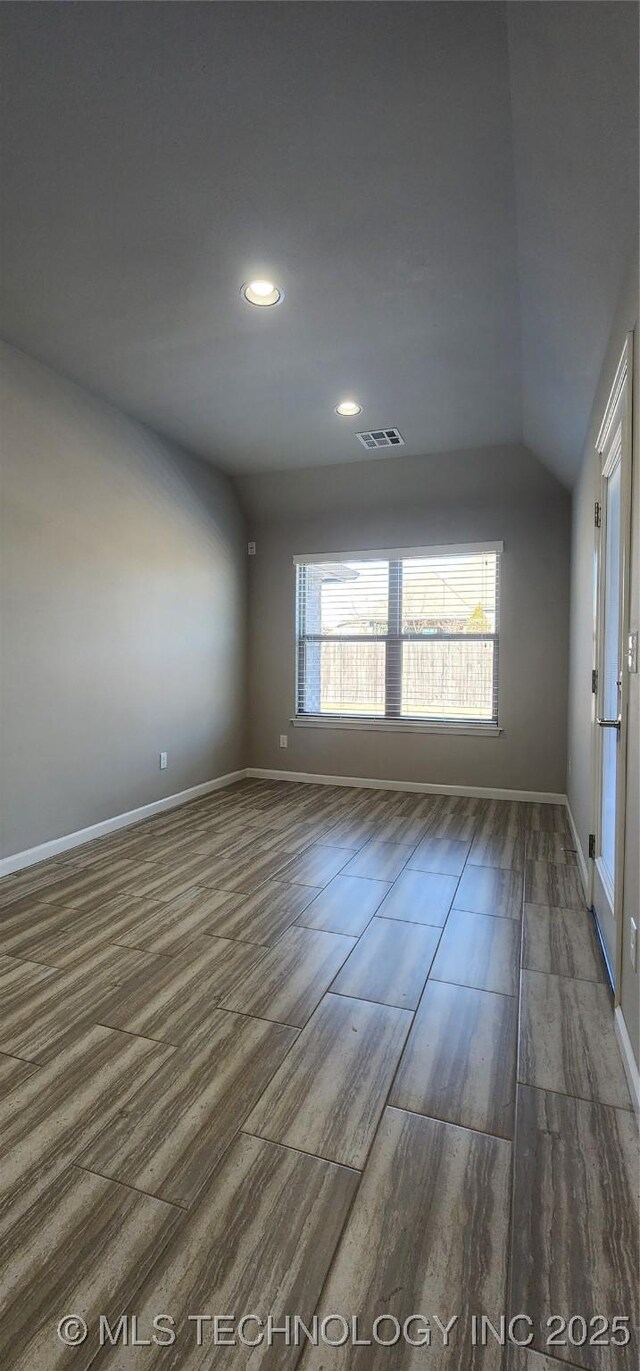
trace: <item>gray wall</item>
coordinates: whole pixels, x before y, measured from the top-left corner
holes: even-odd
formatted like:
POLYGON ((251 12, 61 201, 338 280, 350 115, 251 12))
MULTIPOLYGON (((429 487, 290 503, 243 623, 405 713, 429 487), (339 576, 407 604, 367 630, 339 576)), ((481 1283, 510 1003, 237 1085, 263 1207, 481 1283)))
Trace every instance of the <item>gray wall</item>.
POLYGON ((3 854, 19 851, 231 771, 244 764, 245 538, 243 519, 230 481, 11 348, 3 348, 2 443, 3 448, 2 683, 1 703, 3 854), (158 751, 169 752, 168 770, 159 771, 158 751))
MULTIPOLYGON (((570 656, 567 793, 584 854, 588 849, 588 835, 592 827, 592 700, 590 678, 593 661, 593 605, 594 503, 598 495, 598 475, 595 454, 595 442, 627 332, 638 328, 638 266, 634 257, 621 295, 595 400, 585 444, 581 472, 573 495, 570 656)), ((640 697, 639 676, 630 676, 627 784, 626 859, 623 899, 623 948, 621 990, 622 1008, 636 1057, 640 1061, 640 1002, 638 974, 633 972, 628 955, 629 916, 638 921, 640 893, 639 848, 640 697)), ((632 630, 640 627, 640 430, 639 341, 636 332, 633 399, 634 421, 631 596, 630 625, 632 630)))
POLYGON ((237 486, 248 517, 249 536, 257 539, 257 556, 250 560, 249 695, 248 763, 255 766, 371 778, 559 792, 565 790, 567 656, 570 501, 567 492, 524 447, 505 447, 424 458, 394 458, 345 466, 238 478, 237 486), (294 703, 294 553, 478 541, 504 539, 501 609, 500 720, 505 731, 498 737, 484 737, 289 727, 294 703), (288 751, 279 748, 279 734, 287 732, 288 751))

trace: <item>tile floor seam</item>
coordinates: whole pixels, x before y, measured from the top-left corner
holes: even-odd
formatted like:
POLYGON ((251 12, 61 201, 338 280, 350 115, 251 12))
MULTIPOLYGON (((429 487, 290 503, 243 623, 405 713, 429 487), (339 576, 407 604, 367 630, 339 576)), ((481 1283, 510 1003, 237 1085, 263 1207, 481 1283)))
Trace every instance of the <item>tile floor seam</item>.
MULTIPOLYGON (((505 876, 512 875, 522 875, 522 869, 493 867, 470 861, 470 856, 473 844, 477 839, 482 827, 482 811, 478 810, 474 815, 473 836, 469 839, 466 859, 456 881, 454 894, 449 904, 446 915, 442 924, 419 924, 409 919, 392 919, 379 912, 382 904, 371 915, 362 930, 355 935, 352 948, 347 958, 321 996, 313 1012, 306 1021, 308 1025, 323 1003, 327 995, 331 995, 344 999, 350 999, 362 1004, 367 1004, 371 1006, 392 1008, 411 1016, 409 1026, 390 1079, 386 1095, 380 1107, 377 1117, 376 1123, 366 1155, 362 1162, 362 1167, 354 1167, 342 1162, 338 1162, 319 1153, 308 1151, 301 1147, 278 1141, 269 1140, 269 1145, 282 1148, 297 1154, 302 1157, 312 1157, 323 1163, 352 1172, 358 1178, 334 1246, 325 1275, 315 1300, 314 1309, 321 1307, 323 1294, 335 1265, 350 1218, 359 1193, 363 1177, 366 1173, 370 1162, 371 1154, 381 1129, 386 1113, 390 1109, 402 1112, 420 1119, 424 1119, 441 1124, 449 1128, 455 1128, 460 1130, 464 1133, 493 1139, 494 1141, 507 1144, 511 1147, 510 1158, 509 1208, 508 1225, 508 1246, 505 1270, 506 1293, 509 1303, 511 1299, 511 1285, 513 1277, 514 1203, 515 1185, 515 1170, 516 1158, 519 1102, 522 1090, 533 1091, 582 1104, 590 1105, 595 1109, 599 1109, 627 1114, 632 1111, 632 1104, 626 1110, 622 1105, 604 1104, 581 1095, 568 1094, 562 1091, 549 1091, 542 1087, 532 1085, 530 1086, 520 1080, 517 1065, 514 1075, 514 1120, 513 1139, 489 1129, 471 1127, 466 1124, 440 1118, 437 1113, 427 1112, 411 1109, 407 1109, 403 1106, 388 1104, 395 1086, 396 1078, 407 1049, 408 1042, 416 1020, 416 1015, 423 996, 426 992, 429 985, 450 985, 464 989, 473 990, 482 996, 493 995, 506 1000, 510 999, 516 1001, 518 1010, 521 1011, 522 1001, 523 972, 530 971, 535 974, 537 969, 523 966, 523 951, 524 929, 523 907, 525 902, 524 898, 526 887, 523 880, 519 896, 519 903, 520 911, 518 916, 489 913, 477 914, 478 918, 493 918, 495 922, 506 919, 509 924, 517 923, 519 917, 520 923, 519 954, 517 968, 517 992, 513 995, 500 990, 492 989, 488 990, 478 987, 470 986, 466 983, 453 980, 445 980, 441 977, 433 974, 436 958, 452 914, 455 908, 457 893, 464 875, 469 869, 501 871, 505 876), (407 1009, 405 1005, 387 1006, 376 1000, 370 1000, 363 996, 349 994, 332 988, 350 957, 354 955, 360 942, 370 928, 372 923, 376 919, 390 924, 401 923, 408 927, 422 927, 437 930, 437 938, 433 955, 428 972, 419 995, 416 1009, 407 1009)), ((320 847, 331 848, 330 833, 323 836, 314 836, 309 838, 309 842, 295 854, 287 854, 282 865, 276 868, 250 892, 244 891, 228 891, 220 887, 212 887, 197 885, 187 887, 183 893, 197 896, 199 892, 210 895, 212 891, 222 894, 237 896, 241 903, 243 899, 249 900, 272 880, 278 880, 281 884, 290 887, 300 884, 301 889, 313 889, 313 887, 295 882, 288 882, 282 879, 286 866, 303 857, 310 847, 322 848, 320 847)), ((144 1042, 152 1043, 167 1049, 168 1055, 140 1085, 136 1087, 132 1096, 127 1098, 123 1112, 126 1112, 126 1106, 135 1101, 138 1095, 160 1070, 170 1062, 174 1054, 188 1049, 188 1040, 179 1044, 169 1043, 162 1039, 120 1028, 110 1029, 110 1025, 103 1025, 112 1032, 123 1033, 132 1038, 136 1038, 144 1042)), ((190 1206, 184 1206, 174 1201, 169 1201, 140 1188, 125 1181, 117 1181, 110 1177, 104 1177, 101 1172, 90 1167, 86 1167, 71 1158, 70 1166, 87 1173, 98 1176, 115 1185, 122 1185, 127 1189, 137 1194, 146 1196, 174 1209, 180 1214, 195 1214, 199 1209, 201 1198, 200 1190, 195 1196, 190 1206)), ((268 1020, 259 1015, 247 1014, 240 1010, 225 1009, 221 1001, 215 1000, 215 1007, 222 1013, 258 1022, 272 1027, 279 1026, 285 1027, 295 1034, 288 1046, 281 1061, 275 1069, 275 1075, 300 1039, 300 1033, 304 1031, 299 1025, 289 1025, 281 1020, 268 1020)), ((372 836, 364 840, 359 848, 342 849, 351 855, 346 857, 345 866, 349 863, 358 852, 370 842, 376 842, 384 843, 389 847, 405 848, 414 853, 423 839, 429 836, 428 826, 415 844, 397 842, 392 838, 388 838, 372 836)), ((225 934, 225 941, 241 946, 261 948, 266 952, 271 949, 277 947, 292 926, 310 927, 304 923, 304 909, 299 918, 293 920, 278 936, 273 943, 256 943, 244 938, 228 938, 225 934)), ((186 944, 182 952, 153 953, 152 949, 129 949, 126 944, 111 943, 107 946, 120 946, 125 950, 137 950, 146 952, 161 959, 169 964, 174 961, 187 950, 190 944, 186 944)), ((536 972, 540 975, 553 976, 563 980, 579 982, 581 984, 600 984, 586 977, 578 977, 561 972, 551 970, 536 972)), ((377 881, 387 887, 387 896, 391 895, 395 885, 400 879, 407 866, 406 862, 401 871, 395 876, 391 882, 385 881, 380 877, 369 877, 351 876, 350 880, 361 880, 377 881)), ((41 892, 33 891, 33 902, 54 909, 61 909, 65 907, 58 902, 50 902, 46 906, 46 885, 41 892)), ((233 1144, 233 1139, 226 1144, 211 1174, 203 1184, 202 1188, 209 1183, 216 1172, 224 1163, 233 1144)), ((299 792, 295 797, 286 792, 282 791, 279 798, 283 799, 287 805, 288 812, 295 814, 295 804, 301 799, 306 798, 299 792)), ((88 924, 94 911, 90 908, 86 909, 67 905, 71 918, 85 917, 88 924)), ((336 829, 348 821, 350 799, 346 796, 340 816, 336 820, 335 825, 336 829)), ((521 1023, 521 1012, 518 1012, 515 1028, 515 1047, 518 1061, 522 1028, 521 1023)), ((307 810, 312 811, 315 805, 322 805, 326 792, 308 796, 307 810)), ((11 1059, 16 1062, 33 1067, 35 1073, 42 1069, 41 1063, 34 1062, 27 1058, 18 1057, 11 1053, 11 1059)), ((253 1133, 241 1124, 233 1137, 245 1136, 263 1141, 260 1134, 253 1133)), ((215 832, 216 819, 223 813, 223 806, 218 803, 218 807, 211 810, 211 825, 215 832)), ((548 843, 551 855, 547 858, 536 858, 541 868, 549 864, 553 866, 553 851, 552 844, 548 843)), ((102 983, 108 987, 113 986, 116 993, 121 993, 127 982, 110 982, 106 981, 102 983)), ((196 808, 190 818, 200 818, 204 826, 207 819, 207 812, 196 808)), ((274 1079, 273 1074, 266 1083, 257 1100, 246 1115, 247 1120, 253 1108, 260 1102, 270 1082, 274 1079)), ((270 795, 269 789, 265 790, 257 784, 249 793, 256 796, 270 795)), ((215 939, 221 935, 212 932, 199 932, 193 938, 215 939)), ((116 897, 125 899, 129 898, 133 899, 138 898, 133 892, 119 891, 116 897)), ((531 832, 547 834, 551 838, 557 830, 540 828, 542 829, 532 829, 531 832)), ((157 865, 157 858, 149 857, 148 859, 136 858, 137 863, 145 861, 148 866, 157 865)), ((170 905, 175 897, 170 897, 167 901, 154 896, 145 898, 154 898, 160 906, 165 905, 170 905)), ((380 814, 384 814, 384 805, 383 801, 378 801, 373 812, 380 814)), ((170 821, 164 816, 165 830, 170 837, 171 832, 170 821)), ((152 1271, 156 1270, 162 1258, 161 1253, 153 1264, 152 1271)), ((529 898, 526 902, 530 904, 535 908, 544 907, 529 898)), ((447 841, 465 841, 449 835, 444 835, 447 841)), ((90 868, 87 863, 82 869, 87 873, 87 880, 90 880, 90 868)), ((31 899, 30 895, 25 896, 16 896, 15 904, 24 899, 31 899)), ((366 813, 366 807, 364 802, 359 804, 359 813, 366 813)), ((206 972, 197 972, 195 979, 206 978, 206 972)), ((16 961, 35 961, 33 957, 12 959, 16 961)), ((568 1361, 565 1357, 564 1362, 573 1367, 577 1368, 579 1363, 568 1361)), ((184 816, 180 829, 187 829, 186 817, 184 816)), ((321 898, 323 890, 327 889, 326 885, 320 889, 319 895, 312 898, 321 898)), ((68 968, 49 967, 54 971, 63 971, 68 968)), ((495 834, 497 841, 501 836, 504 840, 508 835, 495 834)), ((443 803, 440 813, 446 813, 446 807, 443 803)), ((157 833, 158 840, 162 842, 162 833, 157 833)), ((491 834, 485 835, 485 839, 490 842, 491 834)), ((48 963, 37 963, 44 967, 48 967, 48 963)), ((551 909, 565 906, 546 906, 551 909)), ((395 816, 402 820, 402 812, 395 816)), ((543 815, 537 816, 542 823, 543 815)), ((382 823, 387 821, 381 818, 378 822, 382 823)), ((105 897, 104 904, 111 897, 105 897)), ((265 798, 265 813, 267 802, 265 798)), ((498 814, 503 811, 493 811, 498 814)), ((20 1084, 15 1089, 21 1089, 20 1084)), ((302 1348, 299 1356, 303 1355, 302 1348)), ((258 847, 260 840, 256 840, 258 847)), ((104 855, 108 861, 108 854, 104 855)), ((168 861, 169 868, 172 861, 168 861)), ((55 879, 62 879, 58 875, 55 879)), ((155 834, 155 829, 150 831, 155 834)), ((569 907, 572 912, 574 907, 569 907)), ((107 1123, 104 1128, 109 1128, 107 1123)), ((434 805, 434 813, 437 812, 434 805)), ((507 809, 503 813, 508 814, 507 809)), ((429 821, 425 820, 425 826, 429 821)), ((571 864, 565 864, 570 868, 571 864)), ((131 977, 132 981, 137 977, 131 977)), ((392 817, 393 810, 389 816, 392 817)), ((298 1364, 299 1357, 295 1363, 298 1364)), ((549 815, 549 820, 553 816, 549 815)), ((545 847, 544 843, 540 846, 545 847)))
POLYGON ((77 1170, 89 1175, 93 1175, 110 1184, 131 1192, 137 1195, 143 1195, 178 1212, 179 1214, 187 1216, 191 1211, 189 1207, 180 1204, 175 1201, 169 1201, 165 1197, 143 1189, 127 1181, 123 1181, 107 1175, 93 1167, 86 1166, 76 1158, 72 1158, 69 1165, 68 1170, 77 1170))

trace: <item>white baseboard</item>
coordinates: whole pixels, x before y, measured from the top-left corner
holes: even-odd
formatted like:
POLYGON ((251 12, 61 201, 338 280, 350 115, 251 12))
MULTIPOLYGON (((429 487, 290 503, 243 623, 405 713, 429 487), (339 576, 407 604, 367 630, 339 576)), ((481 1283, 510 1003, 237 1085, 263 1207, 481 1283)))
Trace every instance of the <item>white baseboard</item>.
MULTIPOLYGON (((164 810, 174 808, 247 777, 314 784, 454 795, 561 804, 566 802, 565 796, 551 792, 520 791, 507 789, 396 781, 356 777, 338 776, 251 767, 235 771, 74 832, 0 859, 0 877, 31 866, 122 828, 129 826, 164 810)), ((582 856, 570 811, 568 811, 580 858, 582 856)))
MULTIPOLYGON (((496 788, 441 785, 424 782, 407 782, 329 775, 250 767, 232 772, 74 832, 0 859, 0 876, 8 875, 117 830, 134 824, 159 812, 177 807, 245 778, 267 779, 305 783, 438 794, 465 795, 476 797, 565 804, 578 858, 580 872, 588 902, 589 877, 588 868, 568 800, 565 796, 551 792, 530 792, 496 788)), ((634 1107, 640 1114, 640 1075, 620 1006, 614 1013, 614 1026, 634 1107)))
POLYGON ((136 823, 159 812, 179 806, 244 778, 247 772, 241 769, 152 802, 130 811, 102 821, 83 829, 0 859, 0 877, 28 867, 112 832, 136 823))
POLYGON ((565 801, 568 820, 576 851, 579 870, 587 905, 591 908, 591 883, 590 872, 587 859, 584 852, 570 806, 568 798, 565 796, 565 801))
MULTIPOLYGON (((614 1011, 614 1027, 635 1112, 640 1114, 640 1074, 621 1007, 619 1004, 614 1011)), ((587 905, 591 908, 592 896, 589 865, 583 849, 573 815, 567 797, 566 806, 568 819, 577 854, 579 869, 587 905)))
POLYGON ((247 777, 325 785, 405 791, 421 793, 446 794, 484 798, 559 804, 564 805, 566 797, 561 793, 526 791, 507 789, 406 781, 399 781, 298 772, 283 770, 248 767, 246 771, 247 777))
POLYGON ((634 1055, 626 1024, 620 1006, 617 1006, 614 1013, 614 1024, 616 1036, 619 1045, 632 1100, 636 1113, 640 1115, 640 1071, 634 1055))

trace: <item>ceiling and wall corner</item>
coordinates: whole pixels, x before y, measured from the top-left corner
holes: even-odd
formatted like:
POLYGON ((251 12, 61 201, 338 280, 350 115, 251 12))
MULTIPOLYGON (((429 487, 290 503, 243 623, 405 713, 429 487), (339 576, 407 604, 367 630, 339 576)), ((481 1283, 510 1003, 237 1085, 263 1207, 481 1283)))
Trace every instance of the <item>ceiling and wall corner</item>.
POLYGON ((626 3, 535 3, 508 4, 509 63, 512 108, 521 322, 523 399, 522 428, 524 441, 570 485, 577 475, 592 406, 623 281, 631 258, 638 256, 638 6, 626 3))
MULTIPOLYGON (((468 509, 478 509, 490 504, 497 513, 504 505, 519 504, 530 510, 546 503, 567 504, 569 497, 556 478, 524 445, 510 444, 416 457, 401 455, 383 463, 368 453, 365 462, 287 471, 262 472, 234 477, 234 484, 251 528, 259 535, 263 529, 282 525, 298 527, 305 521, 328 517, 339 541, 343 518, 351 528, 357 519, 380 519, 423 515, 423 511, 445 510, 445 522, 439 536, 442 541, 452 541, 446 533, 446 524, 451 521, 451 501, 468 509)), ((352 532, 336 544, 336 551, 350 544, 352 532)), ((370 546, 386 545, 382 531, 370 546)))
MULTIPOLYGON (((627 3, 367 3, 352 4, 70 5, 2 5, 4 101, 2 319, 9 340, 231 474, 370 461, 355 432, 398 425, 407 458, 468 448, 486 450, 524 441, 566 484, 575 476, 620 283, 637 234, 637 8, 627 3), (240 296, 242 283, 265 275, 286 292, 277 310, 251 308, 240 296), (356 396, 363 412, 353 419, 337 418, 334 408, 345 395, 356 396)), ((386 448, 377 460, 397 460, 386 448)))

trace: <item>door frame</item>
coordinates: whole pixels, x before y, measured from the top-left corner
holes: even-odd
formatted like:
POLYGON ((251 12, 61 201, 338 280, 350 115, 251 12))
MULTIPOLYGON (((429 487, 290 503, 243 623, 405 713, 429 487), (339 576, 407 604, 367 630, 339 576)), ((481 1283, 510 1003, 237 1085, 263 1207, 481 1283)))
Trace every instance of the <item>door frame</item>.
MULTIPOLYGON (((624 391, 624 403, 621 417, 620 554, 620 653, 621 661, 620 724, 616 786, 615 883, 614 890, 615 964, 612 968, 615 1006, 620 1004, 622 960, 623 910, 629 681, 626 654, 629 635, 632 503, 632 420, 634 333, 628 332, 595 443, 596 483, 599 507, 603 509, 604 463, 603 459, 624 391)), ((599 526, 594 519, 593 652, 593 667, 598 673, 598 690, 592 694, 592 828, 598 849, 600 820, 600 783, 602 759, 602 730, 596 722, 602 677, 601 645, 599 631, 603 613, 604 578, 601 573, 606 521, 601 517, 599 526)), ((595 859, 589 861, 589 899, 593 908, 595 859)))

